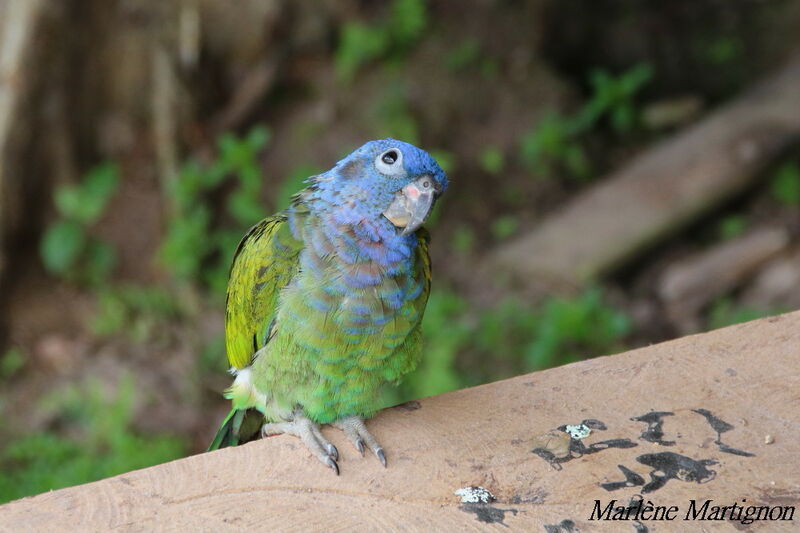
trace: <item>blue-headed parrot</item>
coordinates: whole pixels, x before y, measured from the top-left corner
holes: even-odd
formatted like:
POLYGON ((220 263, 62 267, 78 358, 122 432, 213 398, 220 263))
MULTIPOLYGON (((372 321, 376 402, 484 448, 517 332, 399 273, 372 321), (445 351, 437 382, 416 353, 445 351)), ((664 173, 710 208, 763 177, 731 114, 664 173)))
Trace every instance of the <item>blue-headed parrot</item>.
POLYGON ((227 357, 235 380, 226 393, 233 406, 209 449, 239 444, 260 435, 289 434, 300 437, 311 453, 338 474, 338 451, 320 432, 319 425, 331 424, 339 428, 362 454, 367 446, 386 467, 386 454, 363 422, 377 411, 380 389, 386 384, 395 384, 416 367, 422 352, 420 327, 431 286, 431 264, 428 251, 429 233, 421 226, 449 184, 444 171, 428 153, 406 142, 389 139, 369 141, 325 172, 307 179, 308 186, 294 196, 289 208, 256 224, 244 235, 233 258, 227 292, 225 327, 227 357))

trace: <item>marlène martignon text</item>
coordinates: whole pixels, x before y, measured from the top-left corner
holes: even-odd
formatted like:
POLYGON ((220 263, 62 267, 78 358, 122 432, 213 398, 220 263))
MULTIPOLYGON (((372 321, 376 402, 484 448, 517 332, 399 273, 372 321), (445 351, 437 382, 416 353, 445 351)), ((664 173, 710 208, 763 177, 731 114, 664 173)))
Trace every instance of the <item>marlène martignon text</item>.
POLYGON ((628 505, 618 504, 618 500, 614 499, 604 505, 600 500, 594 500, 594 506, 589 520, 598 520, 621 521, 627 520, 638 521, 670 521, 675 520, 698 521, 719 521, 726 520, 739 522, 746 525, 758 521, 792 521, 794 517, 795 506, 748 505, 746 499, 742 499, 740 503, 734 503, 726 505, 718 505, 712 500, 688 500, 684 506, 673 505, 669 506, 655 505, 649 500, 633 499, 628 505))

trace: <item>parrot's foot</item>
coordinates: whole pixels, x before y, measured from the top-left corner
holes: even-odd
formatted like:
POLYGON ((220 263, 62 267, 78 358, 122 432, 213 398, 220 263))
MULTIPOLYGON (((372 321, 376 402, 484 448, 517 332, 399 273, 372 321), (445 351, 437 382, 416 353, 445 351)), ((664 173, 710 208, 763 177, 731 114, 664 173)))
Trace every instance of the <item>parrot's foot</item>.
POLYGON ((364 420, 359 417, 353 416, 340 419, 332 425, 343 431, 346 436, 361 454, 364 455, 365 448, 365 444, 370 448, 380 461, 383 466, 387 467, 387 462, 385 454, 382 448, 373 435, 367 429, 364 420))
POLYGON ((303 442, 311 453, 324 464, 333 470, 336 475, 339 475, 339 468, 337 462, 339 457, 337 448, 323 437, 318 425, 301 415, 296 415, 294 420, 287 422, 267 423, 263 425, 261 430, 262 436, 267 436, 281 434, 287 434, 299 437, 303 442))

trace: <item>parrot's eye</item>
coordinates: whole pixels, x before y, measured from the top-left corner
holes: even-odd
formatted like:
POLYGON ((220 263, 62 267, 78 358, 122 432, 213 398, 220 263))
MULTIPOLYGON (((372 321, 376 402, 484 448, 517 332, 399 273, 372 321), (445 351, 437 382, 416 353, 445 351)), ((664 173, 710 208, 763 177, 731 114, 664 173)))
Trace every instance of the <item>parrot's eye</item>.
POLYGON ((398 153, 392 150, 387 152, 383 154, 381 160, 388 165, 393 165, 396 161, 398 157, 398 153))
POLYGON ((389 149, 379 155, 375 160, 375 166, 382 174, 392 176, 400 176, 405 174, 402 163, 402 152, 396 149, 389 149))

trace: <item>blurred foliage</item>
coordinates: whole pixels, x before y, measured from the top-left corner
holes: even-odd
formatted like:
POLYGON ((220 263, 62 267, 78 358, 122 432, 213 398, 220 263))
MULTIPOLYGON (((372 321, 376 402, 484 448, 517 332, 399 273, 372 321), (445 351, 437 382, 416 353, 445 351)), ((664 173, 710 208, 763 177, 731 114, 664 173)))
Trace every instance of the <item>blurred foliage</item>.
POLYGON ((399 76, 394 75, 396 79, 384 93, 381 99, 377 100, 373 108, 374 137, 379 138, 396 138, 414 144, 419 144, 420 136, 417 122, 408 106, 407 88, 399 76))
POLYGON ((126 377, 116 388, 116 396, 110 398, 99 381, 91 381, 85 386, 72 386, 62 390, 57 390, 43 400, 43 410, 77 428, 75 434, 61 435, 55 431, 41 431, 14 439, 0 451, 0 503, 26 496, 60 488, 88 482, 175 459, 184 455, 186 448, 185 443, 177 437, 164 435, 139 436, 131 428, 135 387, 132 379, 126 377))
POLYGON ((169 292, 159 286, 143 286, 131 284, 120 284, 101 288, 98 292, 96 312, 90 323, 91 330, 97 335, 103 337, 119 334, 125 335, 134 342, 141 343, 150 340, 159 325, 180 315, 179 303, 169 292))
POLYGON ((743 235, 747 229, 748 225, 747 219, 743 215, 736 214, 732 215, 729 215, 720 220, 719 225, 719 237, 723 240, 729 240, 743 235))
POLYGON ((453 74, 464 73, 471 69, 476 69, 481 76, 487 79, 491 79, 496 78, 500 67, 497 61, 485 53, 477 39, 471 38, 464 41, 459 45, 450 50, 444 57, 443 64, 444 68, 453 74))
POLYGON ((471 228, 462 225, 457 228, 452 236, 451 243, 453 250, 462 255, 466 255, 472 252, 474 248, 476 238, 475 233, 471 228))
POLYGON ((90 227, 98 221, 104 213, 109 201, 117 190, 119 179, 117 167, 110 163, 105 163, 89 171, 77 185, 61 185, 55 189, 54 198, 55 205, 60 218, 47 228, 40 243, 40 254, 45 268, 52 274, 74 282, 92 285, 98 285, 108 277, 115 263, 115 253, 110 245, 93 237, 89 233, 90 227))
POLYGON ((338 77, 343 83, 350 83, 360 68, 368 63, 379 60, 390 63, 401 58, 416 44, 428 24, 427 8, 425 0, 392 0, 388 13, 383 18, 366 23, 358 22, 348 22, 343 25, 339 38, 339 44, 335 54, 335 64, 338 77))
POLYGON ((555 111, 545 115, 534 128, 524 135, 521 141, 521 159, 528 167, 539 175, 552 176, 565 172, 568 177, 581 180, 590 178, 593 172, 581 139, 588 133, 606 120, 617 134, 628 134, 638 125, 639 113, 635 105, 635 96, 653 77, 653 68, 646 64, 640 64, 615 77, 602 70, 595 71, 590 78, 592 95, 576 113, 566 115, 555 111))
POLYGON ((225 291, 230 259, 246 228, 254 224, 267 215, 261 197, 264 178, 258 156, 269 140, 269 131, 263 127, 254 127, 243 139, 226 133, 218 140, 218 156, 206 165, 191 160, 183 166, 167 191, 171 207, 167 222, 167 232, 159 253, 162 263, 177 280, 200 287, 209 287, 212 293, 221 297, 225 291), (215 216, 213 205, 213 194, 222 194, 225 187, 225 213, 228 217, 227 223, 220 223, 215 216))
POLYGON ((501 149, 495 146, 488 146, 481 152, 479 160, 481 168, 486 172, 490 174, 499 174, 503 170, 505 162, 503 153, 501 149))
POLYGON ((528 326, 533 325, 531 336, 524 353, 530 369, 540 369, 580 360, 588 357, 624 350, 622 339, 631 331, 631 321, 625 314, 604 302, 601 289, 592 287, 575 299, 558 297, 552 298, 546 302, 538 316, 535 324, 524 324, 528 326))
POLYGON ((800 207, 800 167, 797 163, 791 162, 783 165, 777 170, 770 184, 770 190, 773 197, 780 203, 789 207, 800 207))
POLYGON ((714 302, 709 311, 708 326, 709 330, 717 329, 773 315, 782 312, 777 310, 765 310, 752 307, 736 305, 732 299, 726 296, 718 299, 714 302))
POLYGON ((477 64, 481 57, 481 47, 479 42, 474 39, 467 39, 459 45, 453 48, 445 57, 445 67, 452 72, 460 72, 465 70, 471 66, 477 64))
POLYGON ((706 45, 704 49, 704 56, 707 61, 714 66, 723 67, 734 63, 740 59, 745 52, 745 46, 741 39, 730 35, 718 35, 710 40, 706 45))
POLYGON ((625 337, 631 332, 631 322, 625 313, 608 304, 600 288, 591 288, 574 298, 552 297, 539 306, 533 307, 514 298, 509 298, 490 308, 479 310, 470 307, 462 297, 450 290, 433 287, 423 321, 424 356, 418 369, 407 377, 398 389, 386 390, 382 405, 388 405, 432 395, 509 376, 508 367, 503 371, 493 370, 467 371, 458 368, 457 359, 469 353, 469 359, 480 367, 482 362, 491 366, 493 361, 502 361, 511 365, 515 373, 530 372, 622 350, 625 337))
POLYGON ((504 215, 499 217, 498 217, 492 222, 491 231, 496 240, 503 240, 512 236, 518 228, 519 224, 518 218, 512 215, 504 215))
POLYGON ((25 354, 19 347, 12 347, 7 349, 0 359, 0 379, 7 379, 12 377, 25 366, 26 358, 25 354))

